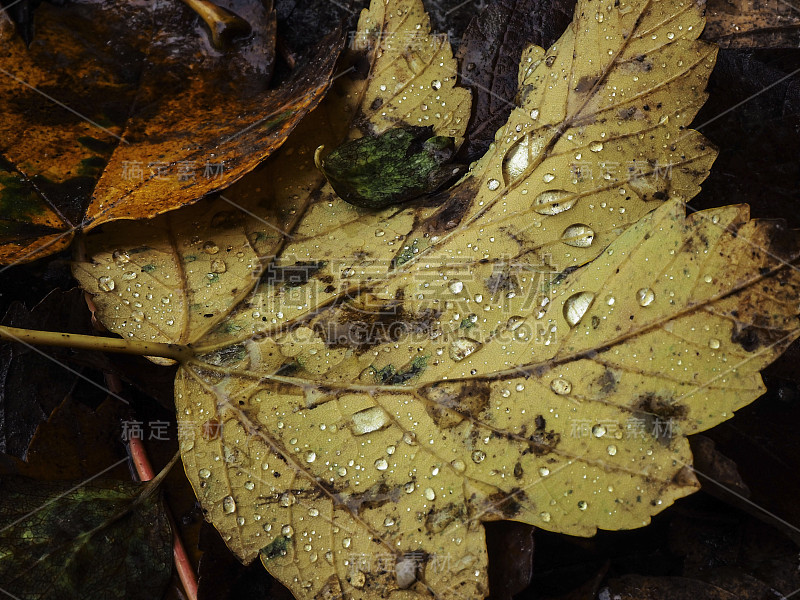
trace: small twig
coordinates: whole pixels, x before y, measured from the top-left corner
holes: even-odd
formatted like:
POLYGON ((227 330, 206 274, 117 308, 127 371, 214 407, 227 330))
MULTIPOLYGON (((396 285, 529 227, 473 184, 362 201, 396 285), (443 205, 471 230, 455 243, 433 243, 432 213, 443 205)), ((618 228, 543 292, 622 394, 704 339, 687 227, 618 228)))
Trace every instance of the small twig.
MULTIPOLYGON (((185 591, 189 600, 197 600, 197 578, 177 529, 176 522, 167 508, 167 513, 173 532, 173 546, 174 564, 185 591)), ((140 478, 143 482, 152 480, 155 475, 141 440, 135 436, 130 436, 129 445, 133 463, 140 478)), ((171 461, 167 468, 173 465, 175 461, 171 461)))
MULTIPOLYGON (((177 525, 168 507, 164 507, 173 532, 173 554, 175 567, 189 600, 197 600, 197 578, 177 529, 177 525)), ((157 486, 162 482, 166 475, 179 458, 179 451, 165 468, 156 476, 149 460, 142 440, 135 435, 131 435, 128 440, 131 459, 141 482, 152 482, 152 486, 157 486)), ((123 391, 121 378, 116 373, 105 373, 105 380, 110 390, 118 396, 123 391)), ((152 488, 143 492, 142 496, 152 493, 152 488)))
POLYGON ((227 49, 235 38, 250 36, 252 29, 251 25, 241 17, 227 9, 207 0, 182 0, 201 17, 208 27, 210 32, 212 45, 218 50, 223 51, 227 49))
POLYGON ((38 345, 66 347, 78 349, 84 349, 145 356, 155 356, 173 359, 182 362, 192 357, 193 353, 190 347, 176 344, 149 342, 138 340, 127 340, 86 335, 25 329, 12 327, 0 326, 0 339, 38 345))

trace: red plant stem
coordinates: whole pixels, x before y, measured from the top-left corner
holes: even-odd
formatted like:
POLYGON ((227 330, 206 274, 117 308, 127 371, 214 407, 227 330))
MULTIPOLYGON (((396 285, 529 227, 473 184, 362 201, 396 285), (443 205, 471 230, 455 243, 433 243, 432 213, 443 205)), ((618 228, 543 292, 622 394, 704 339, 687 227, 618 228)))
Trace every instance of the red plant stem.
MULTIPOLYGON (((167 511, 173 532, 173 546, 174 564, 185 591, 189 600, 197 600, 197 579, 187 553, 178 532, 176 524, 171 514, 167 511)), ((150 481, 155 475, 141 440, 132 435, 128 440, 133 463, 139 476, 142 481, 150 481)))
MULTIPOLYGON (((174 563, 181 582, 189 600, 197 600, 198 583, 196 575, 178 531, 177 525, 168 507, 164 507, 171 526, 173 534, 173 551, 174 563)), ((142 440, 132 434, 128 440, 133 464, 141 481, 148 481, 154 478, 155 474, 148 458, 142 440)), ((109 390, 117 394, 122 393, 122 381, 117 373, 105 373, 105 379, 109 390)), ((92 314, 92 324, 94 329, 100 332, 107 331, 96 317, 96 307, 89 293, 85 293, 86 303, 92 314)), ((85 251, 82 238, 78 243, 78 255, 81 259, 85 259, 85 251)))

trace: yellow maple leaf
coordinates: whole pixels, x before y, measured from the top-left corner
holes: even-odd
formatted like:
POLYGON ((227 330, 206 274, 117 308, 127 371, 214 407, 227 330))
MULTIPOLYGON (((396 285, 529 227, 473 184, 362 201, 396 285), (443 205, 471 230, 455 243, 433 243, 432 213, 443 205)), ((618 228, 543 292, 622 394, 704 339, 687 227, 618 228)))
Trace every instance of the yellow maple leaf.
POLYGON ((704 24, 700 5, 635 0, 599 7, 580 1, 573 24, 550 50, 530 48, 521 60, 519 104, 493 146, 437 207, 425 200, 373 212, 343 203, 312 167, 312 154, 326 136, 321 124, 337 124, 332 141, 378 134, 397 124, 429 124, 440 134, 462 140, 466 95, 452 86, 455 68, 449 48, 429 36, 427 21, 418 0, 374 0, 358 26, 370 70, 366 79, 344 77, 319 109, 303 122, 272 165, 218 201, 243 205, 248 213, 237 222, 213 222, 218 205, 193 208, 198 216, 166 224, 161 234, 113 230, 89 243, 89 260, 76 264, 76 276, 95 297, 105 324, 127 337, 192 343, 196 357, 183 361, 176 380, 176 408, 187 437, 180 443, 186 472, 209 518, 238 557, 247 562, 257 558, 299 598, 478 598, 488 594, 483 521, 507 517, 576 536, 640 526, 673 501, 698 489, 686 435, 711 427, 763 393, 759 371, 798 336, 796 248, 776 245, 780 226, 750 220, 746 206, 733 206, 685 216, 684 205, 696 192, 716 154, 699 134, 685 129, 705 98, 704 85, 713 64, 714 48, 696 40, 704 24), (100 284, 121 281, 133 261, 137 270, 133 281, 152 288, 135 323, 128 317, 140 287, 100 284), (116 265, 113 249, 124 247, 129 261, 116 265), (173 332, 160 325, 180 315, 182 326, 173 332), (285 226, 285 237, 267 232, 285 226), (268 264, 258 282, 251 276, 268 264))

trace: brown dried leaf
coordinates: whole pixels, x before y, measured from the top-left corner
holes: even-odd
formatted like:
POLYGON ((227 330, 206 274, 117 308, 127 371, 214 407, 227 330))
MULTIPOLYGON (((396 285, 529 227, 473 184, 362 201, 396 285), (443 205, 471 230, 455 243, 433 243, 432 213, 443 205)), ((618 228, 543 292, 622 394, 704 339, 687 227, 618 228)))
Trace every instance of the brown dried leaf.
POLYGON ((783 0, 709 0, 707 4, 707 25, 702 38, 716 43, 723 48, 797 48, 800 43, 800 9, 795 2, 783 0))
POLYGON ((234 51, 224 54, 211 49, 203 32, 195 27, 197 17, 182 1, 148 5, 84 0, 60 8, 45 3, 37 12, 37 37, 28 49, 5 13, 0 13, 0 41, 5 49, 0 60, 0 261, 5 263, 31 260, 65 247, 77 229, 88 229, 116 219, 145 219, 193 202, 236 181, 283 143, 292 128, 324 97, 341 44, 341 35, 322 39, 316 54, 277 90, 267 89, 272 66, 275 21, 271 5, 254 0, 235 0, 231 7, 251 22, 255 34, 234 51))

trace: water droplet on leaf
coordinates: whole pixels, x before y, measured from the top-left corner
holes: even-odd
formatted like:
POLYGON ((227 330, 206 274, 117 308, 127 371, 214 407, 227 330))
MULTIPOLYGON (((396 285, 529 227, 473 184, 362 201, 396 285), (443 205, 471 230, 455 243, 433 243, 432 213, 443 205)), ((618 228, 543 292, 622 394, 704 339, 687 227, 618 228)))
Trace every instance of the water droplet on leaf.
POLYGON ((570 246, 586 248, 585 247, 590 247, 593 242, 595 233, 589 226, 582 224, 575 224, 566 228, 562 234, 562 242, 570 246))
POLYGON ((560 395, 566 395, 570 393, 572 388, 571 382, 563 378, 557 378, 552 380, 550 385, 551 389, 555 394, 560 395))
POLYGON ((478 350, 482 345, 481 343, 469 338, 458 338, 452 342, 449 348, 449 355, 452 360, 456 361, 460 361, 478 350))
POLYGON ((579 292, 569 297, 565 302, 563 310, 564 318, 570 326, 575 326, 579 324, 585 314, 591 306, 596 294, 589 292, 579 292))
POLYGON ((375 406, 355 413, 351 416, 353 424, 352 430, 354 435, 362 435, 379 430, 388 425, 389 421, 388 415, 381 407, 375 406))
POLYGON ((115 250, 112 254, 112 258, 118 267, 122 267, 130 261, 130 256, 128 252, 124 250, 115 250))
POLYGON ((577 196, 564 190, 548 190, 538 195, 533 203, 533 210, 539 214, 546 215, 556 215, 571 209, 577 201, 577 196))
POLYGON ((636 293, 638 302, 640 306, 645 307, 650 305, 655 299, 655 295, 653 291, 649 288, 641 288, 636 293))
POLYGON ((464 287, 463 283, 460 281, 454 281, 450 283, 449 288, 452 293, 457 294, 461 293, 464 287))
POLYGON ((98 286, 101 291, 108 292, 115 290, 115 282, 111 277, 107 276, 101 276, 98 280, 98 286))

